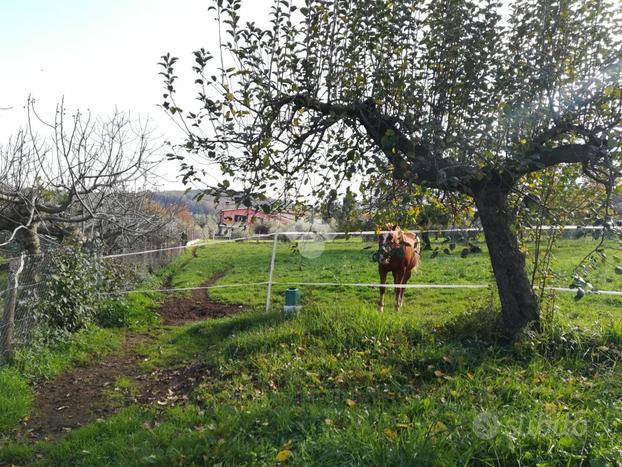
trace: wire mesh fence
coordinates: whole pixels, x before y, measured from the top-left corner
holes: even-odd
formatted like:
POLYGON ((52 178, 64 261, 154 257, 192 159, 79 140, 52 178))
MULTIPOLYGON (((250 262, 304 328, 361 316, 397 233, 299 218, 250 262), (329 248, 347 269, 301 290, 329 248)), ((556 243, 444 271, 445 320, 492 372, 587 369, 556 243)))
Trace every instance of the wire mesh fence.
POLYGON ((136 254, 130 252, 114 255, 102 255, 91 247, 79 247, 74 245, 63 249, 60 245, 54 245, 41 254, 31 255, 23 254, 6 259, 0 274, 0 360, 9 358, 16 347, 25 346, 44 336, 43 332, 49 331, 51 321, 58 320, 63 308, 79 307, 79 300, 89 301, 89 296, 105 295, 117 289, 128 290, 134 288, 186 250, 185 246, 154 248, 142 250, 136 254), (77 259, 71 257, 75 252, 77 259))

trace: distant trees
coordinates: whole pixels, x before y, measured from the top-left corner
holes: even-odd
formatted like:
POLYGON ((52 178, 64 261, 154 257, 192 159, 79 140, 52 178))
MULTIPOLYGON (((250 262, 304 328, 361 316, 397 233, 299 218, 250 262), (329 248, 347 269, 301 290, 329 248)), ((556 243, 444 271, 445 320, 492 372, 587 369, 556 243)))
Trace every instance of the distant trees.
POLYGON ((195 200, 199 192, 197 190, 188 192, 161 191, 152 193, 152 198, 157 202, 163 206, 169 207, 174 207, 182 205, 186 206, 188 210, 194 214, 211 215, 216 215, 218 211, 212 199, 204 198, 200 201, 195 200))
POLYGON ((0 232, 4 232, 6 243, 16 243, 20 250, 35 254, 41 251, 40 236, 45 235, 61 240, 68 236, 84 237, 90 235, 114 242, 156 231, 171 220, 149 210, 149 200, 144 188, 150 178, 155 162, 153 156, 156 147, 147 127, 136 127, 127 114, 116 112, 107 120, 78 112, 70 116, 62 104, 57 107, 53 120, 48 122, 40 118, 35 109, 33 101, 29 101, 27 125, 4 145, 0 146, 0 232))
POLYGON ((205 238, 213 237, 217 233, 218 229, 218 221, 216 217, 212 215, 208 214, 195 214, 195 220, 196 224, 201 229, 202 237, 205 238))
POLYGON ((469 227, 474 226, 475 217, 472 200, 464 195, 407 183, 403 181, 390 179, 380 174, 371 176, 361 187, 362 195, 362 203, 365 214, 378 225, 397 223, 403 227, 413 226, 422 230, 421 235, 424 249, 431 249, 431 240, 427 230, 434 229, 469 227))
MULTIPOLYGON (((577 164, 582 175, 601 184, 609 201, 622 167, 622 3, 606 0, 498 0, 381 1, 275 0, 270 10, 270 25, 266 28, 241 20, 242 0, 214 0, 211 7, 223 31, 219 51, 195 50, 193 75, 197 88, 195 105, 176 102, 176 58, 166 54, 161 63, 165 89, 163 107, 180 118, 188 133, 182 149, 201 154, 230 178, 246 188, 241 202, 251 203, 263 194, 278 191, 292 197, 310 194, 322 198, 341 183, 376 173, 401 182, 468 196, 474 203, 485 234, 501 302, 503 317, 508 331, 514 332, 539 319, 539 304, 525 269, 525 260, 513 229, 516 214, 511 204, 525 178, 563 164, 577 164), (509 20, 504 20, 504 8, 510 8, 509 20)), ((201 172, 178 155, 171 156, 181 159, 185 180, 200 178, 201 172)), ((226 191, 233 181, 223 178, 213 189, 226 191)), ((599 214, 604 225, 612 225, 607 206, 599 214)))
POLYGON ((320 210, 323 222, 334 222, 338 231, 350 232, 358 230, 369 229, 373 230, 372 218, 365 213, 356 193, 347 187, 343 196, 339 196, 336 190, 332 190, 322 204, 320 210))

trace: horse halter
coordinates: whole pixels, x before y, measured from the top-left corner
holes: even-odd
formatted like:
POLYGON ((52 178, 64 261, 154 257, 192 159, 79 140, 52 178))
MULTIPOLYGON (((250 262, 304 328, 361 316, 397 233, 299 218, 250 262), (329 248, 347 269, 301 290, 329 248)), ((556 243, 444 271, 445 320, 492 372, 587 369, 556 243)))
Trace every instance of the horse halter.
POLYGON ((402 245, 411 245, 403 240, 400 230, 395 230, 381 236, 380 239, 378 252, 374 256, 374 260, 379 262, 381 264, 388 264, 391 258, 403 255, 402 245), (397 236, 397 239, 394 237, 397 236))

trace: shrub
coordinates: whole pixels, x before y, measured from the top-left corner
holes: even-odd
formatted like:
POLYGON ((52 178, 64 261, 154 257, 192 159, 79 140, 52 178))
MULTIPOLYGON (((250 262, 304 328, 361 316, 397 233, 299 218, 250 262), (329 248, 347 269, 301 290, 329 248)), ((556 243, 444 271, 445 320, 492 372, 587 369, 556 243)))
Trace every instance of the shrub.
POLYGON ((115 299, 106 301, 100 304, 95 315, 95 320, 98 325, 105 328, 124 327, 129 326, 130 308, 128 304, 120 300, 115 299))
POLYGON ((241 229, 234 229, 231 233, 230 239, 240 239, 247 238, 249 235, 248 231, 241 229))
POLYGON ((256 224, 253 228, 255 236, 256 235, 265 235, 270 233, 270 227, 266 224, 256 224))
POLYGON ((114 292, 127 287, 134 283, 137 277, 130 266, 111 261, 99 262, 93 254, 84 250, 80 244, 72 242, 48 254, 45 259, 45 278, 41 285, 42 292, 32 299, 37 319, 40 324, 40 331, 47 340, 82 329, 94 322, 106 327, 115 327, 127 325, 130 310, 119 299, 112 299, 104 293, 114 292))
POLYGON ((46 258, 47 276, 43 284, 44 292, 36 304, 37 316, 52 330, 74 332, 84 327, 91 322, 95 313, 98 299, 97 292, 97 287, 99 280, 99 272, 94 258, 86 253, 78 246, 74 244, 70 244, 50 253, 46 258))

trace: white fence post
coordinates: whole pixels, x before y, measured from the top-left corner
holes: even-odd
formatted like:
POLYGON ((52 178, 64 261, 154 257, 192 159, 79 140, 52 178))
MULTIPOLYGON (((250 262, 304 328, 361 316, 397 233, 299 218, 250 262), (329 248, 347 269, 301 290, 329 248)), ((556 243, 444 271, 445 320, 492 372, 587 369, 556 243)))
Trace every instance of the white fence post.
POLYGON ((275 262, 276 251, 277 247, 278 233, 275 233, 274 236, 272 252, 269 274, 266 301, 265 311, 268 312, 270 308, 271 296, 273 273, 275 262))

